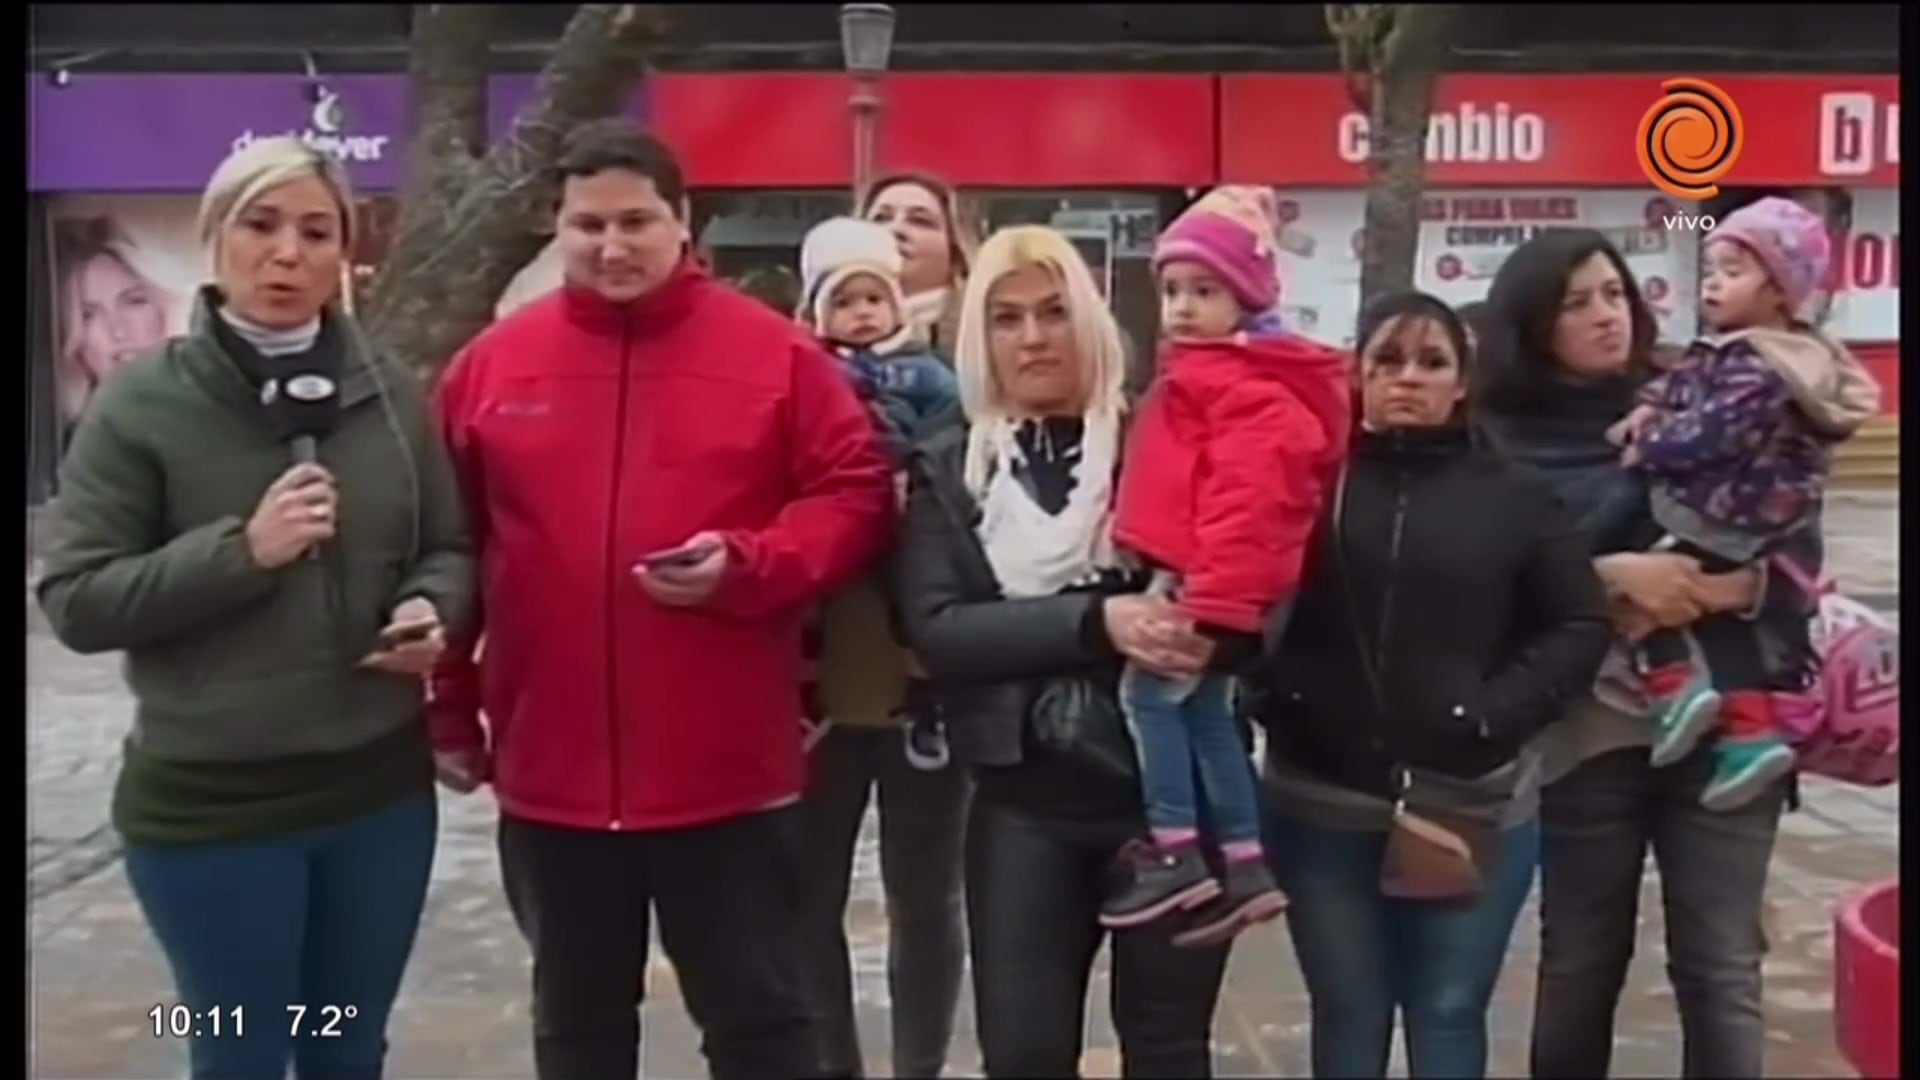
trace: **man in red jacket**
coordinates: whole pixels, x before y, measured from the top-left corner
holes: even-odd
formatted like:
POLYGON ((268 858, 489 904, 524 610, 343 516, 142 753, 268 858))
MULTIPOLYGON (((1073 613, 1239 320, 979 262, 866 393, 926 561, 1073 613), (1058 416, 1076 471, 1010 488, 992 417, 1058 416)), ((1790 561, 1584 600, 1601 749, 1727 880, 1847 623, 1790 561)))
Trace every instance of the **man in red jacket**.
POLYGON ((557 229, 566 285, 484 331, 448 368, 438 402, 480 547, 484 643, 454 641, 433 683, 430 716, 441 779, 463 791, 491 779, 502 810, 499 841, 507 900, 534 953, 534 1052, 540 1080, 604 1080, 635 1076, 651 909, 715 1077, 761 1080, 811 1072, 815 1053, 794 940, 801 877, 792 821, 805 774, 796 705, 804 611, 877 557, 891 538, 892 484, 868 416, 833 362, 786 320, 711 278, 690 255, 684 181, 671 149, 617 120, 578 129, 563 152, 557 229))

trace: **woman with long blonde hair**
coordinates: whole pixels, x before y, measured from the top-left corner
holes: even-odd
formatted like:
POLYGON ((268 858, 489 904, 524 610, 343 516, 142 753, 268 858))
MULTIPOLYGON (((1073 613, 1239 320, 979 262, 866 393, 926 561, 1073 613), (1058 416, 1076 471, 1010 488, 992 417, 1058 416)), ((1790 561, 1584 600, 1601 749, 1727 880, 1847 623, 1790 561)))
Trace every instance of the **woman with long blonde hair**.
POLYGON ((60 276, 61 344, 56 359, 56 389, 64 421, 77 423, 103 381, 124 364, 165 344, 180 300, 160 284, 144 252, 110 216, 98 215, 57 221, 54 226, 54 264, 60 276))
MULTIPOLYGON (((1194 671, 1205 648, 1164 601, 1139 594, 1145 581, 1120 566, 1110 535, 1115 478, 1123 432, 1125 360, 1118 327, 1073 245, 1053 229, 1024 225, 998 232, 981 248, 961 301, 955 355, 964 415, 926 440, 915 454, 907 514, 891 571, 907 637, 930 675, 954 751, 977 785, 967 824, 964 872, 979 1040, 988 1076, 1078 1076, 1086 995, 1094 957, 1108 933, 1098 921, 1106 878, 1117 856, 1144 827, 1133 753, 1120 718, 1115 686, 1123 658, 1171 673, 1194 671)), ((1210 1029, 1227 953, 1220 947, 1181 949, 1171 943, 1178 924, 1113 931, 1113 1018, 1127 1075, 1210 1076, 1210 1029)))

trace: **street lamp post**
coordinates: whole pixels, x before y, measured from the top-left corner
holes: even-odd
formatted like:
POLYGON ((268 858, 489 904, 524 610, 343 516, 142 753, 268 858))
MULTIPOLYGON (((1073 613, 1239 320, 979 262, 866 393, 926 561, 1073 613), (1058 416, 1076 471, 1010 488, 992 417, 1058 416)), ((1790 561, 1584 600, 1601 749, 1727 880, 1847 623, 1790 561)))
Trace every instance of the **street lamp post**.
POLYGON ((893 39, 895 15, 890 5, 878 3, 846 3, 841 6, 839 19, 845 68, 853 78, 854 84, 849 103, 853 126, 853 157, 852 188, 856 209, 872 178, 877 130, 882 105, 878 84, 888 65, 893 39))

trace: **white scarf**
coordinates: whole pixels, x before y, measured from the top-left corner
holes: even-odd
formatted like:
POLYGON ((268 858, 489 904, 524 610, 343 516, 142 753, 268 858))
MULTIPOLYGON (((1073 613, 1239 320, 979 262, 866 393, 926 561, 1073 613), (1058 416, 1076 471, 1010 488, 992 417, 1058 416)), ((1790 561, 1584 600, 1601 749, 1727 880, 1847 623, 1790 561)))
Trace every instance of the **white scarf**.
POLYGON ((906 297, 903 312, 903 322, 913 329, 915 336, 924 343, 931 343, 936 328, 945 312, 950 297, 950 288, 944 287, 925 291, 906 297))
POLYGON ((1019 422, 1002 417, 983 422, 969 437, 978 441, 969 451, 985 455, 984 490, 976 493, 982 511, 976 532, 1004 595, 1010 598, 1049 596, 1094 581, 1101 571, 1119 565, 1111 537, 1111 510, 1118 445, 1118 421, 1087 417, 1078 458, 1070 467, 1075 480, 1066 505, 1058 514, 1047 514, 1016 475, 1026 456, 1015 435, 1019 422))

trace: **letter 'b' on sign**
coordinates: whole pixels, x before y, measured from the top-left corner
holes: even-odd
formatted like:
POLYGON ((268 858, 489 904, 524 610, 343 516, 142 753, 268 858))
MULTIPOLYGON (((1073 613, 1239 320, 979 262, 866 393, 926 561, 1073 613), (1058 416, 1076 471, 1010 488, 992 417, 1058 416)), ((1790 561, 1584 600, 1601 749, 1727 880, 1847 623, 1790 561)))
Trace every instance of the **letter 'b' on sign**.
POLYGON ((1736 105, 1724 91, 1710 82, 1695 78, 1675 78, 1660 84, 1664 93, 1643 116, 1637 133, 1637 152, 1644 172, 1656 187, 1672 196, 1697 201, 1714 197, 1720 192, 1716 182, 1727 174, 1739 160, 1743 144, 1744 125, 1736 105))

